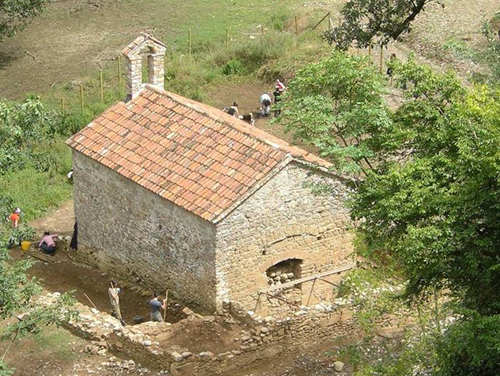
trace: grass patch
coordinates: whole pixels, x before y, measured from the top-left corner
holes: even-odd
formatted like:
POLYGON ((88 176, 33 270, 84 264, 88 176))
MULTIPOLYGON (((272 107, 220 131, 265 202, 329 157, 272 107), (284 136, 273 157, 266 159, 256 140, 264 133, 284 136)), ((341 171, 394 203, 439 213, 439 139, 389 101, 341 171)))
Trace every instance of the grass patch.
POLYGON ((71 344, 69 342, 72 338, 66 330, 59 328, 52 328, 49 330, 45 330, 41 332, 33 337, 37 348, 33 348, 34 352, 40 351, 49 353, 57 359, 64 362, 73 360, 77 358, 78 354, 72 350, 71 344))

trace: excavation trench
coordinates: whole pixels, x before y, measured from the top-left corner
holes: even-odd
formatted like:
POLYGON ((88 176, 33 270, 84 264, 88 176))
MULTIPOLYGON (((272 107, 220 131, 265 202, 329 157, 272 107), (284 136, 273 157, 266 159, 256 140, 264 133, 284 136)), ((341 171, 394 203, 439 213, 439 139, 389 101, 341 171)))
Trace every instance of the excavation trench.
MULTIPOLYGON (((48 263, 23 253, 19 247, 11 250, 12 257, 16 260, 30 258, 36 262, 28 271, 29 276, 35 277, 47 291, 63 293, 73 291, 76 299, 86 306, 93 307, 90 299, 98 310, 104 312, 110 312, 111 308, 107 291, 111 277, 91 267, 76 264, 70 260, 66 250, 58 249, 54 257, 47 256, 31 248, 30 254, 48 260, 48 263)), ((142 316, 145 321, 149 321, 150 309, 147 303, 149 296, 133 286, 129 284, 121 285, 120 304, 122 316, 128 325, 134 324, 134 316, 142 316)), ((169 299, 166 318, 166 322, 175 323, 186 317, 181 311, 185 307, 178 302, 169 299)), ((65 248, 62 246, 57 248, 65 248)))

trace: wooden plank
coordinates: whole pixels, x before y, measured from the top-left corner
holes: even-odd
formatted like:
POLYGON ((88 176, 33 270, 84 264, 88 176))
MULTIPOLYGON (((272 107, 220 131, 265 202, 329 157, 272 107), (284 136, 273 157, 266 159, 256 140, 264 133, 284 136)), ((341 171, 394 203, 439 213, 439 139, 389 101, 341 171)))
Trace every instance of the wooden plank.
POLYGON ((292 287, 298 284, 310 281, 331 275, 335 274, 339 274, 346 271, 353 269, 355 266, 355 264, 351 264, 340 268, 324 272, 314 275, 307 277, 302 278, 292 281, 279 285, 274 286, 264 289, 260 290, 259 293, 267 293, 292 287))

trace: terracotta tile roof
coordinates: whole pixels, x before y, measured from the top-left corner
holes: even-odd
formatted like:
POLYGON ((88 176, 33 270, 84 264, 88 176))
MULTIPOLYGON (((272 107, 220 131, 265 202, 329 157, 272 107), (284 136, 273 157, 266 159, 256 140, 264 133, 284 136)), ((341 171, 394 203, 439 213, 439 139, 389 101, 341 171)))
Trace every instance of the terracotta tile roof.
POLYGON ((217 109, 159 89, 147 84, 136 97, 127 103, 119 102, 108 109, 82 130, 68 140, 67 145, 106 166, 151 191, 207 220, 212 221, 225 210, 238 203, 252 187, 278 165, 294 158, 324 167, 330 167, 329 163, 217 109))

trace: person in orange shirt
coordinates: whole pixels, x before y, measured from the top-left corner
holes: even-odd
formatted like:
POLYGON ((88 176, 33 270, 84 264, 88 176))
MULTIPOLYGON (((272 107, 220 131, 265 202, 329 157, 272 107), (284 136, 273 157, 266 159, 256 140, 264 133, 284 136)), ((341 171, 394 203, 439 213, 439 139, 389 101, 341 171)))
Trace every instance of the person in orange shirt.
POLYGON ((15 210, 10 216, 11 223, 13 227, 17 228, 19 223, 21 210, 20 208, 16 208, 15 210))

